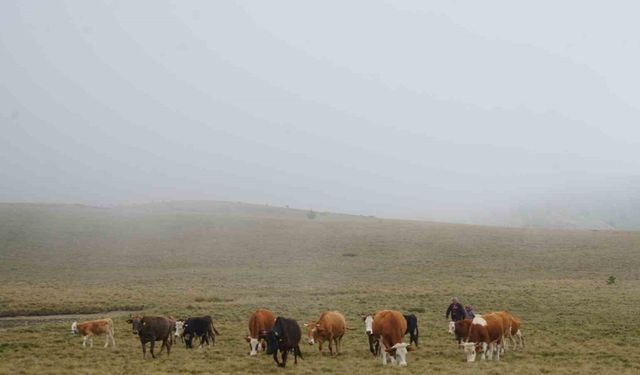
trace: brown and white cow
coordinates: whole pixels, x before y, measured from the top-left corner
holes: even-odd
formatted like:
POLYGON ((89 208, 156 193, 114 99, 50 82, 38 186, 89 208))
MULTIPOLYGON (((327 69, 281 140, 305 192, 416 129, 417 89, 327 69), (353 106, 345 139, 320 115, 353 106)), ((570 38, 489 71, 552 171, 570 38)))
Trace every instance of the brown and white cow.
POLYGON ((269 331, 273 328, 276 318, 275 314, 269 310, 265 309, 259 309, 252 314, 249 320, 248 327, 249 325, 249 336, 245 337, 250 346, 250 355, 253 356, 257 355, 259 350, 264 348, 260 342, 264 337, 264 333, 269 331))
POLYGON ((472 320, 467 337, 463 345, 467 360, 467 362, 474 362, 476 357, 476 352, 482 352, 482 360, 487 359, 492 360, 494 352, 496 353, 496 360, 500 360, 500 353, 504 334, 504 330, 502 317, 494 313, 489 313, 481 316, 477 316, 472 320))
POLYGON ((93 348, 93 337, 105 334, 106 336, 106 341, 104 347, 107 348, 110 340, 114 349, 116 345, 114 337, 114 325, 112 319, 108 318, 99 320, 87 321, 80 323, 74 321, 71 326, 71 330, 73 334, 79 334, 83 336, 83 342, 82 346, 86 347, 87 340, 93 348))
POLYGON ((383 365, 387 364, 389 358, 393 365, 397 363, 401 366, 407 366, 406 357, 407 351, 414 350, 408 344, 403 342, 404 335, 407 327, 407 323, 402 313, 392 310, 381 310, 372 315, 364 317, 366 333, 371 337, 378 340, 383 365))
POLYGON ((453 328, 453 332, 452 332, 456 339, 458 343, 458 345, 461 345, 462 341, 467 338, 469 330, 470 325, 471 327, 472 319, 463 319, 465 320, 461 320, 454 322, 453 328))
POLYGON ((313 345, 317 341, 319 345, 319 351, 322 352, 323 342, 328 341, 331 355, 333 355, 333 343, 335 343, 336 349, 336 354, 339 354, 341 345, 341 340, 346 330, 346 321, 343 315, 336 311, 328 311, 321 314, 318 320, 304 325, 307 329, 307 340, 310 345, 313 345))

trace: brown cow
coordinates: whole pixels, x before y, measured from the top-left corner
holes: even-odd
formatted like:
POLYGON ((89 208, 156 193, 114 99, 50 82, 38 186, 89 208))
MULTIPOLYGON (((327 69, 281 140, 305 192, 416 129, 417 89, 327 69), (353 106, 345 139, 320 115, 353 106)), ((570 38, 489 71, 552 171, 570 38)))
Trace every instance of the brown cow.
POLYGON ((259 342, 264 338, 264 334, 272 329, 276 319, 275 314, 269 310, 263 309, 259 309, 252 314, 249 320, 249 330, 250 334, 246 337, 246 341, 250 343, 250 355, 253 356, 257 355, 259 349, 264 349, 263 345, 259 342))
POLYGON ((402 342, 407 326, 406 320, 401 312, 390 310, 381 310, 372 315, 367 315, 364 319, 367 334, 378 340, 383 365, 387 364, 389 358, 393 364, 397 363, 401 366, 407 366, 406 355, 408 350, 413 350, 408 344, 402 342))
POLYGON ((104 347, 107 348, 110 340, 114 349, 116 346, 114 338, 114 325, 112 319, 108 318, 99 320, 87 321, 81 323, 73 322, 71 326, 71 330, 73 334, 79 334, 83 336, 83 342, 82 346, 85 347, 88 339, 90 343, 90 347, 93 347, 93 337, 98 336, 102 334, 106 334, 106 341, 104 347))
POLYGON ((465 353, 467 358, 467 362, 474 362, 477 350, 481 352, 483 361, 487 357, 490 361, 493 357, 494 351, 496 352, 496 360, 500 360, 500 354, 504 332, 502 317, 497 314, 491 313, 477 316, 473 319, 468 332, 467 338, 463 344, 465 353))
POLYGON ((155 358, 154 349, 156 341, 162 341, 160 352, 161 355, 163 349, 167 349, 167 355, 169 355, 173 341, 173 333, 175 330, 175 320, 171 318, 156 316, 147 316, 141 317, 137 314, 126 321, 132 325, 132 333, 139 336, 142 348, 143 358, 146 358, 146 344, 150 342, 150 352, 153 358, 155 358))
POLYGON ((335 343, 336 349, 336 354, 339 354, 341 345, 341 341, 346 329, 346 322, 344 316, 340 313, 336 311, 328 311, 323 313, 322 313, 318 320, 304 325, 307 329, 308 342, 311 346, 317 341, 319 345, 319 351, 322 352, 323 342, 328 341, 331 355, 333 355, 333 343, 335 343))

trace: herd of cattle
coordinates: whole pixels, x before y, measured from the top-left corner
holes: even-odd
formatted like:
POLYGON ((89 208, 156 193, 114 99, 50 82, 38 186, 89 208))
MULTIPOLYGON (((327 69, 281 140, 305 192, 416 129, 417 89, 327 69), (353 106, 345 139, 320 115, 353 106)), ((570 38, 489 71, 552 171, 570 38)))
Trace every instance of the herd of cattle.
MULTIPOLYGON (((460 347, 463 348, 468 362, 475 362, 476 354, 480 353, 482 359, 499 359, 510 342, 514 349, 524 349, 524 340, 521 329, 522 321, 506 311, 501 311, 478 315, 473 318, 449 323, 449 333, 455 336, 460 347)), ((404 315, 397 311, 389 310, 382 310, 362 317, 369 342, 369 349, 374 356, 381 357, 383 364, 391 363, 406 366, 406 355, 418 346, 419 331, 416 315, 404 315), (407 332, 410 336, 409 343, 402 342, 407 332)), ((165 348, 168 356, 175 339, 182 340, 188 348, 192 348, 194 339, 200 339, 200 349, 206 344, 214 346, 216 335, 221 335, 214 326, 211 316, 196 317, 178 321, 172 317, 150 316, 143 317, 136 315, 126 321, 131 325, 133 334, 139 336, 144 359, 146 355, 146 344, 150 343, 150 354, 155 358, 154 348, 156 342, 161 341, 160 354, 165 348)), ((293 353, 295 364, 302 353, 299 346, 302 336, 301 328, 295 320, 277 316, 267 309, 259 309, 252 314, 249 320, 249 335, 245 338, 250 347, 249 355, 254 356, 263 350, 273 357, 278 366, 285 367, 288 354, 293 353), (279 352, 283 361, 277 357, 279 352)), ((321 354, 326 341, 331 355, 339 355, 341 348, 341 341, 346 331, 350 330, 343 315, 336 311, 326 311, 318 319, 303 326, 307 328, 307 342, 312 345, 317 343, 321 354)), ((106 335, 105 349, 110 344, 115 347, 113 322, 110 318, 79 323, 73 322, 71 327, 72 333, 83 335, 83 347, 93 346, 93 336, 106 335)))

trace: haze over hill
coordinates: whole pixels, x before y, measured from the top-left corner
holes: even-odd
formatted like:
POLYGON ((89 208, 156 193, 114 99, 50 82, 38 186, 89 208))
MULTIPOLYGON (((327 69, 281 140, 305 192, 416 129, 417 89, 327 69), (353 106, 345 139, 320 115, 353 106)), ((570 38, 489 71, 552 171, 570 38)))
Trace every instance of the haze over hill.
POLYGON ((386 217, 508 225, 595 228, 639 228, 637 196, 640 167, 640 28, 636 18, 640 7, 635 1, 613 5, 596 2, 537 2, 529 4, 456 2, 446 3, 362 1, 303 4, 296 2, 230 2, 84 1, 57 2, 4 1, 0 7, 0 201, 70 203, 98 205, 184 200, 239 201, 386 217))

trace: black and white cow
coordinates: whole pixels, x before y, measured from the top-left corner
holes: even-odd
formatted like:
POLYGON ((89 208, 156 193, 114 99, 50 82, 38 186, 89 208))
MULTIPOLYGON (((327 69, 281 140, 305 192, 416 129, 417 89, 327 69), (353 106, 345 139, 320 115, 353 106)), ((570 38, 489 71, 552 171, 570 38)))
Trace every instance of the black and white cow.
POLYGON ((211 341, 211 345, 215 345, 215 335, 221 335, 214 326, 211 316, 207 316, 188 318, 184 320, 178 320, 176 323, 176 327, 175 336, 177 336, 184 339, 185 344, 187 348, 193 348, 193 339, 196 337, 200 337, 200 343, 199 347, 202 348, 205 343, 209 346, 209 338, 211 341))

